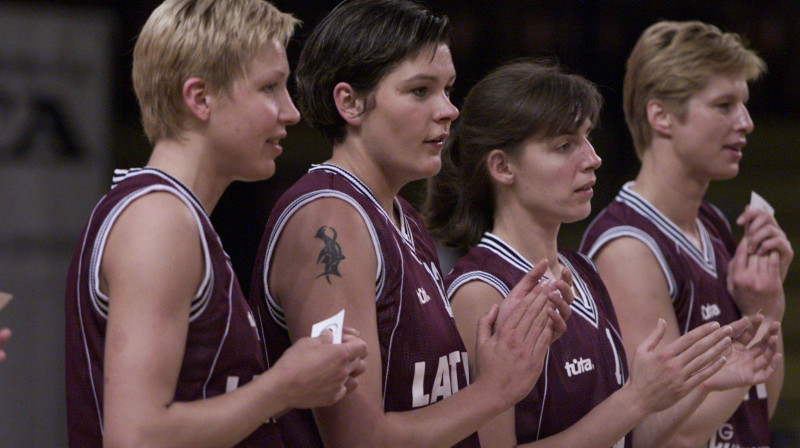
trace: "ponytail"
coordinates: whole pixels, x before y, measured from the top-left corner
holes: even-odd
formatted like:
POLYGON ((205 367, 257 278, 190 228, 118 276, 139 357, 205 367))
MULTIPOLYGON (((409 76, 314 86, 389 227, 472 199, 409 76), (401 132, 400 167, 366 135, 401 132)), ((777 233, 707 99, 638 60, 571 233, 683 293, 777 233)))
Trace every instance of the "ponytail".
POLYGON ((422 212, 428 231, 448 247, 466 249, 478 243, 484 232, 491 229, 493 222, 494 199, 492 195, 484 158, 471 173, 465 173, 464 166, 462 142, 460 126, 456 126, 444 147, 441 156, 442 166, 439 173, 428 180, 426 197, 422 212))

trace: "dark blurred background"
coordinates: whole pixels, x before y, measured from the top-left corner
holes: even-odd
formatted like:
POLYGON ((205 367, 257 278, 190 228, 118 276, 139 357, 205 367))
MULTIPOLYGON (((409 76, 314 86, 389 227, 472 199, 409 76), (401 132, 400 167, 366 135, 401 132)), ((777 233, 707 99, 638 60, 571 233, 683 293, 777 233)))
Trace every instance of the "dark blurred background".
MULTIPOLYGON (((79 232, 92 208, 109 184, 111 169, 143 165, 151 149, 139 125, 139 112, 130 82, 131 56, 136 34, 159 1, 120 1, 38 0, 0 4, 0 82, 0 288, 17 296, 0 315, 0 327, 9 326, 16 332, 8 347, 10 359, 0 367, 0 447, 65 446, 63 355, 63 285, 66 267, 79 232), (65 71, 64 49, 71 41, 72 60, 82 60, 90 47, 97 46, 92 69, 65 71), (47 73, 53 80, 40 79, 51 63, 60 68, 47 73), (68 202, 70 212, 53 213, 68 202), (99 77, 95 84, 81 83, 93 76, 99 77), (34 92, 20 101, 19 91, 34 92), (31 60, 54 62, 32 64, 31 60)), ((597 83, 606 101, 593 143, 603 160, 593 205, 596 212, 608 203, 622 184, 635 175, 638 165, 620 107, 625 60, 640 33, 656 20, 702 20, 743 35, 767 63, 769 74, 751 87, 750 111, 756 125, 748 144, 738 179, 713 185, 708 197, 733 219, 742 209, 755 189, 776 207, 776 215, 797 251, 800 247, 800 212, 796 209, 800 162, 800 13, 798 0, 764 0, 657 1, 636 0, 486 1, 428 1, 433 10, 448 15, 452 23, 452 52, 458 75, 453 101, 459 107, 468 88, 499 63, 522 57, 549 58, 597 83)), ((247 293, 253 260, 271 205, 311 164, 323 161, 330 156, 330 145, 303 123, 290 129, 275 178, 263 182, 231 185, 212 216, 247 293)), ((787 279, 787 312, 784 324, 787 372, 781 403, 772 424, 776 446, 800 446, 800 336, 797 297, 800 287, 796 260, 787 279)), ((336 1, 301 1, 275 0, 274 4, 304 21, 287 51, 293 68, 305 37, 336 1)), ((588 221, 564 226, 561 245, 575 249, 588 221)), ((424 194, 422 183, 414 183, 401 193, 417 205, 424 194)))

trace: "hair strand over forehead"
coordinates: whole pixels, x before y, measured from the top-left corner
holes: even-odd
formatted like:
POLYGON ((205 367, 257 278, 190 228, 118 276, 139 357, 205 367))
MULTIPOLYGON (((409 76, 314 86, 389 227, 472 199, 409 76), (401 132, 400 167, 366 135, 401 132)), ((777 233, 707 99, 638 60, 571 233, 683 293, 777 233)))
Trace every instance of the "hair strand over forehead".
POLYGON ((333 98, 334 87, 341 82, 349 84, 357 93, 368 97, 383 76, 405 59, 414 56, 423 49, 448 43, 448 21, 446 17, 437 15, 413 1, 405 0, 346 0, 333 9, 314 29, 304 45, 296 71, 297 85, 297 104, 303 117, 330 140, 337 144, 345 138, 346 123, 339 113, 333 98))

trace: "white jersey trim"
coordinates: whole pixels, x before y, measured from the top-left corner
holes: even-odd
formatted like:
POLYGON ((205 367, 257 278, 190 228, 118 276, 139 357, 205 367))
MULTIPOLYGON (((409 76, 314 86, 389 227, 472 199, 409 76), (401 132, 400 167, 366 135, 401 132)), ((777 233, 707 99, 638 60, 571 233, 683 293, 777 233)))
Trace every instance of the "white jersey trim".
POLYGON ((233 292, 234 280, 236 277, 231 264, 228 262, 227 267, 229 274, 230 281, 228 287, 228 292, 227 296, 228 302, 228 309, 225 330, 219 341, 219 345, 217 349, 212 363, 208 372, 207 378, 203 385, 202 394, 203 399, 207 399, 207 387, 212 378, 217 362, 222 350, 224 343, 228 336, 233 312, 233 307, 232 298, 233 292))
POLYGON ((383 208, 370 188, 357 177, 345 169, 329 163, 313 165, 309 172, 320 171, 325 171, 334 173, 339 175, 346 179, 355 188, 371 201, 376 208, 384 217, 398 232, 402 236, 404 243, 414 250, 415 244, 405 213, 402 212, 402 208, 396 196, 393 201, 393 207, 397 210, 400 217, 400 228, 397 227, 387 213, 383 208))
POLYGON ((730 223, 725 215, 718 207, 711 203, 706 203, 710 208, 718 217, 725 225, 729 233, 732 233, 732 229, 730 225, 730 223))
MULTIPOLYGON (((387 351, 386 368, 382 394, 382 403, 385 407, 386 395, 388 388, 388 382, 392 365, 391 361, 392 359, 393 345, 395 333, 399 325, 402 314, 404 301, 402 297, 400 297, 396 320, 390 336, 387 351)), ((400 265, 401 269, 399 291, 403 292, 405 276, 404 269, 405 265, 402 251, 398 246, 397 250, 400 257, 400 265)), ((394 239, 395 244, 397 245, 396 239, 394 239)), ((378 297, 376 294, 376 301, 378 297)))
POLYGON ((471 271, 457 277, 450 285, 447 290, 447 295, 448 299, 452 299, 458 289, 463 286, 463 285, 472 281, 481 281, 495 288, 501 295, 504 298, 511 292, 502 281, 495 276, 485 271, 471 271))
POLYGON ((489 250, 499 256, 499 257, 523 272, 528 272, 533 266, 533 264, 527 260, 507 243, 490 232, 485 232, 478 246, 489 250))
MULTIPOLYGON (((79 278, 76 282, 76 298, 78 314, 83 345, 87 363, 86 365, 92 389, 92 393, 98 418, 101 435, 104 435, 103 418, 98 396, 91 364, 91 359, 82 312, 81 282, 79 278)), ((81 246, 81 255, 78 262, 78 272, 82 273, 83 255, 85 253, 88 237, 88 232, 85 233, 81 246)), ((96 206, 90 215, 89 222, 93 221, 97 208, 96 206)))
POLYGON ((573 284, 579 293, 574 299, 570 307, 591 322, 595 328, 598 328, 599 322, 599 316, 595 301, 587 285, 570 262, 564 257, 559 254, 559 261, 567 267, 572 274, 573 280, 573 284))
MULTIPOLYGON (((211 297, 214 279, 212 273, 213 269, 208 245, 200 216, 196 209, 198 205, 182 191, 176 188, 165 185, 152 185, 135 191, 116 204, 112 210, 105 219, 98 231, 90 260, 89 283, 89 298, 96 312, 106 320, 108 316, 108 309, 109 297, 100 290, 100 267, 102 260, 102 255, 111 229, 120 215, 128 205, 140 197, 155 192, 165 192, 173 194, 183 202, 190 210, 197 225, 204 258, 204 276, 191 302, 190 309, 189 322, 196 320, 207 307, 211 297)), ((144 169, 137 169, 130 175, 155 174, 173 183, 173 180, 154 170, 144 169)), ((122 170, 116 170, 115 174, 119 174, 122 170)))
POLYGON ((628 182, 622 188, 615 200, 624 203, 636 212, 651 221, 661 232, 672 240, 680 250, 685 251, 694 262, 712 276, 717 279, 716 257, 708 232, 700 219, 696 218, 696 223, 702 248, 698 248, 674 223, 644 198, 631 189, 633 182, 628 182))
POLYGON ((546 353, 545 361, 542 373, 543 373, 544 384, 543 387, 544 390, 541 402, 540 412, 539 419, 537 426, 537 431, 536 440, 540 440, 540 434, 542 426, 542 421, 546 402, 549 389, 548 386, 548 372, 550 353, 550 347, 548 347, 546 353))
MULTIPOLYGON (((573 278, 573 283, 579 294, 574 299, 570 307, 578 314, 584 318, 597 329, 599 324, 599 319, 597 307, 593 297, 587 285, 568 260, 560 254, 558 254, 559 261, 570 270, 573 278)), ((510 245, 497 236, 489 232, 485 232, 478 246, 491 251, 499 257, 523 272, 526 273, 533 268, 533 264, 517 251, 510 245)))
MULTIPOLYGON (((686 320, 684 323, 683 334, 687 333, 691 329, 690 326, 691 318, 694 311, 693 307, 694 307, 695 300, 694 281, 689 283, 690 288, 689 301, 688 311, 686 314, 686 320)), ((677 318, 677 312, 676 315, 677 318)))
POLYGON ((656 259, 661 269, 667 283, 670 297, 673 302, 677 296, 677 283, 666 259, 656 241, 648 234, 644 231, 636 227, 630 226, 617 226, 609 229, 600 235, 587 252, 588 257, 593 259, 599 250, 608 243, 613 240, 624 237, 631 237, 641 242, 649 249, 656 259))

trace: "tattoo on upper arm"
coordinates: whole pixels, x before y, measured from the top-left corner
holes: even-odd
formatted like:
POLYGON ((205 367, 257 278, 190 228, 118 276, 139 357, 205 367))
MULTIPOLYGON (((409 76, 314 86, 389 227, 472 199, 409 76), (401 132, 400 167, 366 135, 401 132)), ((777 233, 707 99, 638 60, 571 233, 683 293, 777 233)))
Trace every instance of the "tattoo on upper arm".
POLYGON ((317 278, 324 276, 330 285, 330 275, 335 275, 341 277, 338 267, 339 264, 345 257, 339 244, 336 240, 337 236, 336 230, 332 227, 322 226, 317 231, 315 238, 319 238, 323 241, 324 245, 318 256, 317 263, 324 263, 324 270, 317 278), (330 229, 332 236, 330 236, 326 233, 326 229, 330 229))

